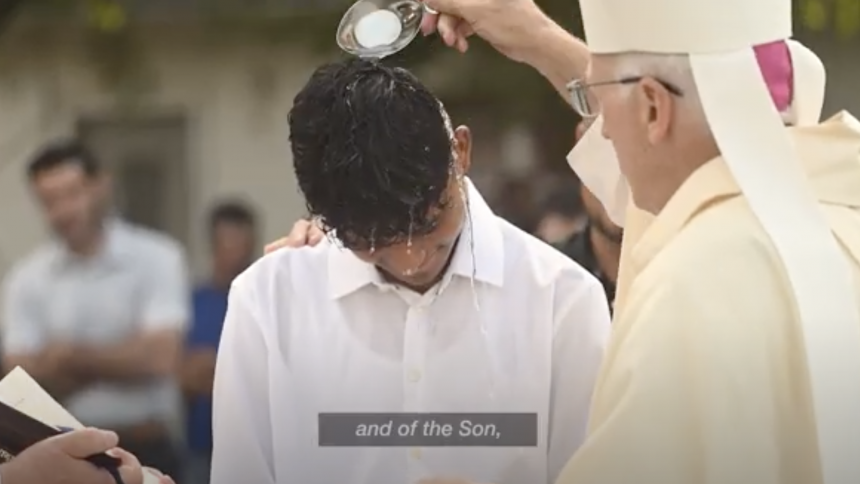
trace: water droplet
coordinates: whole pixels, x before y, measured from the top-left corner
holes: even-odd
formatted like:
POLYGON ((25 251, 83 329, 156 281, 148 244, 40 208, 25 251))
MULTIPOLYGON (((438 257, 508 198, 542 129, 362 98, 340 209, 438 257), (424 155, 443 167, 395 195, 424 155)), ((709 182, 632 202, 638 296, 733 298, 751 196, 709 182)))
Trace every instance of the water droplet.
MULTIPOLYGON (((469 201, 465 187, 465 182, 461 182, 459 186, 463 203, 466 209, 466 223, 468 230, 469 245, 472 267, 470 282, 473 299, 473 303, 476 311, 480 312, 479 300, 475 283, 477 269, 476 266, 475 247, 474 242, 474 233, 472 220, 469 201)), ((481 324, 481 332, 486 335, 486 329, 482 321, 481 324)))
POLYGON ((410 207, 409 212, 409 216, 410 220, 407 241, 407 253, 411 253, 411 248, 413 244, 413 237, 414 215, 414 207, 410 207))

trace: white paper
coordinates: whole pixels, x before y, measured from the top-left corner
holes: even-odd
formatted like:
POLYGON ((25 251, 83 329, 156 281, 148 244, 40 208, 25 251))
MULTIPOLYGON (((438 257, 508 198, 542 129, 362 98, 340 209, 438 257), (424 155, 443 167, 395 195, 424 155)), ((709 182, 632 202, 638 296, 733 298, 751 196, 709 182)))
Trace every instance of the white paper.
POLYGON ((21 367, 17 367, 0 381, 0 401, 37 420, 56 428, 64 427, 74 429, 78 429, 84 426, 57 402, 34 380, 21 367))
MULTIPOLYGON (((17 367, 0 381, 0 401, 32 418, 55 428, 80 429, 85 427, 78 421, 63 407, 55 400, 22 368, 17 367)), ((159 476, 144 468, 144 484, 159 484, 159 476)))
POLYGON ((599 115, 567 156, 568 163, 583 183, 595 196, 601 203, 608 216, 613 223, 621 227, 625 225, 626 214, 630 201, 630 191, 626 179, 621 172, 620 165, 612 143, 602 136, 603 117, 599 115))

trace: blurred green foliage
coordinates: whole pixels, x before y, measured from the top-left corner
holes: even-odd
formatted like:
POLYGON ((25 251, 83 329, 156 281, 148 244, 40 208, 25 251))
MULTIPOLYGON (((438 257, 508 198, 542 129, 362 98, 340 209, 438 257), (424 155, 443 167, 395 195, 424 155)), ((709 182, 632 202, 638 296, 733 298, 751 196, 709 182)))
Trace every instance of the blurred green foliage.
POLYGON ((128 18, 125 10, 120 2, 112 0, 88 0, 87 18, 90 24, 96 29, 102 32, 111 33, 118 32, 124 28, 127 24, 128 18))
MULTIPOLYGON (((256 22, 268 20, 293 20, 294 31, 319 31, 316 27, 321 23, 328 24, 336 22, 337 16, 341 11, 331 7, 325 9, 317 8, 308 9, 299 7, 291 8, 288 0, 281 2, 262 2, 264 7, 257 7, 261 2, 244 2, 240 0, 205 0, 200 2, 206 8, 200 8, 220 21, 234 20, 240 23, 256 22), (274 9, 269 5, 280 3, 285 6, 274 9)), ((798 28, 815 32, 832 32, 843 37, 850 37, 860 34, 860 0, 794 0, 798 28)), ((118 29, 125 25, 126 19, 124 6, 134 2, 127 0, 53 0, 30 0, 26 3, 56 5, 80 5, 85 2, 89 11, 89 17, 93 25, 106 30, 118 29)), ((567 24, 578 23, 578 5, 572 0, 538 0, 539 4, 556 19, 567 24)), ((343 1, 343 7, 349 6, 350 1, 343 1)), ((324 2, 329 7, 337 4, 332 2, 324 2)), ((139 0, 140 4, 147 0, 139 0)))
MULTIPOLYGON (((841 36, 852 36, 860 33, 860 0, 794 0, 798 16, 798 26, 816 32, 831 30, 841 36)), ((230 17, 247 20, 251 17, 272 17, 293 16, 306 21, 310 17, 318 20, 326 16, 319 8, 308 9, 299 7, 289 8, 290 2, 286 0, 282 2, 243 2, 239 0, 210 0, 199 2, 208 6, 202 10, 224 17, 230 17), (272 9, 271 4, 284 4, 282 8, 272 9), (264 7, 254 7, 260 4, 264 7)), ((110 29, 120 28, 125 23, 124 6, 134 2, 127 0, 86 0, 92 21, 101 28, 110 29)), ((576 2, 570 0, 538 0, 539 4, 549 13, 561 21, 578 19, 576 2)), ((81 0, 29 0, 29 3, 37 3, 53 5, 81 5, 81 0)), ((334 13, 340 13, 335 8, 329 8, 334 13)), ((345 1, 342 5, 346 6, 351 2, 345 1)), ((334 5, 331 1, 325 5, 334 5)))
MULTIPOLYGON (((531 68, 508 61, 479 39, 471 42, 469 55, 460 56, 443 47, 436 37, 422 38, 388 61, 417 69, 438 65, 437 61, 443 61, 445 68, 456 72, 456 79, 443 94, 448 102, 482 105, 493 105, 500 119, 532 117, 536 119, 557 119, 566 124, 571 115, 557 100, 557 95, 531 68)), ((195 20, 203 22, 214 39, 228 39, 234 36, 252 36, 260 41, 278 43, 301 43, 303 48, 315 50, 324 58, 340 55, 335 46, 334 35, 340 16, 353 0, 304 2, 304 5, 319 5, 313 8, 290 7, 291 1, 198 0, 200 6, 195 20)), ((93 55, 100 57, 100 64, 106 65, 109 79, 128 77, 130 68, 139 67, 140 59, 132 52, 135 44, 135 26, 146 22, 147 0, 19 0, 24 7, 85 20, 90 32, 93 55)), ((810 33, 857 40, 860 30, 860 0, 794 0, 796 34, 810 33)), ((536 0, 549 15, 575 34, 581 35, 581 21, 576 0, 536 0)), ((170 3, 158 2, 163 13, 170 3)))
MULTIPOLYGON (((291 7, 291 0, 260 2, 236 0, 197 0, 200 17, 216 28, 252 32, 271 40, 302 40, 313 46, 324 48, 332 46, 331 35, 343 10, 350 4, 352 0, 342 0, 338 9, 338 0, 318 3, 326 7, 291 7), (274 9, 271 5, 282 5, 274 9)), ((831 33, 843 38, 851 38, 860 34, 860 0, 794 0, 797 30, 818 33, 831 33)), ((81 11, 81 6, 85 6, 84 14, 90 26, 102 32, 116 32, 126 27, 130 21, 140 20, 127 12, 144 12, 151 9, 145 8, 146 0, 17 0, 25 6, 46 11, 81 11)), ((538 4, 551 16, 576 33, 581 29, 577 2, 573 0, 537 0, 538 4)), ((161 6, 155 8, 163 11, 172 7, 161 6)))
MULTIPOLYGON (((310 48, 324 53, 334 48, 333 34, 341 14, 353 0, 338 0, 323 2, 304 2, 304 5, 326 5, 312 8, 297 6, 303 4, 289 0, 253 1, 231 0, 197 0, 198 18, 220 36, 231 35, 253 35, 262 40, 274 42, 301 42, 310 48)), ((45 11, 60 12, 65 16, 83 18, 94 31, 103 34, 118 34, 132 24, 147 20, 135 17, 141 12, 156 10, 170 10, 169 3, 160 2, 155 9, 147 8, 147 0, 16 0, 26 8, 45 11)), ((860 0, 794 0, 796 31, 823 34, 831 34, 848 39, 860 35, 860 0)), ((527 80, 515 69, 511 72, 504 70, 496 74, 495 69, 510 62, 499 63, 499 56, 481 42, 473 42, 473 52, 463 66, 477 72, 488 72, 487 68, 493 68, 493 77, 517 83, 527 80)), ((537 0, 538 4, 551 16, 577 35, 581 33, 581 23, 576 0, 537 0)), ((434 59, 438 55, 447 55, 446 49, 439 48, 437 39, 421 39, 397 60, 412 65, 434 59)), ((483 86, 488 95, 492 95, 492 86, 483 86)), ((176 2, 179 10, 183 4, 194 4, 194 2, 176 2)))
MULTIPOLYGON (((219 36, 232 35, 252 35, 269 42, 300 42, 324 55, 335 55, 333 34, 342 13, 353 0, 343 0, 341 9, 336 2, 324 2, 329 8, 287 8, 291 2, 283 0, 284 8, 272 9, 272 5, 280 2, 244 2, 240 0, 209 0, 200 2, 206 6, 203 17, 212 32, 219 36)), ((445 64, 462 72, 462 81, 453 96, 459 93, 481 102, 475 96, 497 99, 501 96, 508 98, 508 108, 522 116, 527 111, 542 111, 543 107, 530 95, 528 100, 512 94, 511 87, 516 86, 516 93, 534 92, 555 95, 543 87, 542 81, 531 70, 503 59, 483 42, 473 40, 470 55, 450 60, 445 64)), ((837 36, 844 39, 856 38, 860 32, 860 0, 794 0, 797 33, 806 32, 837 36)), ((89 23, 99 32, 112 33, 120 31, 136 19, 129 19, 124 6, 132 4, 131 0, 86 0, 89 23)), ((441 56, 452 56, 447 49, 442 48, 436 37, 420 39, 392 61, 413 67, 436 60, 441 56)), ((582 34, 578 3, 574 0, 537 0, 540 6, 551 16, 575 34, 582 34)), ((28 0, 32 2, 72 5, 80 5, 82 0, 28 0)), ((136 0, 141 4, 147 0, 136 0)))
POLYGON ((842 39, 849 39, 856 38, 860 32, 860 0, 795 0, 795 17, 800 29, 815 33, 823 33, 832 34, 842 39))

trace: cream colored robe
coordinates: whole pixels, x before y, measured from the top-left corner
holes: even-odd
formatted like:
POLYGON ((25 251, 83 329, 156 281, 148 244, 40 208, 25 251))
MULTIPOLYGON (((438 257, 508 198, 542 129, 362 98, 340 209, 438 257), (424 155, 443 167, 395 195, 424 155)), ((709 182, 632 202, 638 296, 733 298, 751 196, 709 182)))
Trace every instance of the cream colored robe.
MULTIPOLYGON (((722 160, 717 158, 696 171, 655 219, 635 210, 628 220, 613 335, 596 388, 588 439, 564 470, 556 484, 817 484, 821 482, 802 337, 792 295, 779 259, 722 160)), ((817 126, 791 129, 813 187, 843 249, 854 264, 860 305, 860 122, 843 113, 817 126)))

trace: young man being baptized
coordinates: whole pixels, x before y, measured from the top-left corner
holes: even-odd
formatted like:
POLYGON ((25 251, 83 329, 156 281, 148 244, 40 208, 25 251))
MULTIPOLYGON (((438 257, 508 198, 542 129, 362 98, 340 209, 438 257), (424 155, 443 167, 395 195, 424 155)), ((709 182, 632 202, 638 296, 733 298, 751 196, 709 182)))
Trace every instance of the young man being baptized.
MULTIPOLYGON (((409 72, 363 59, 321 66, 297 96, 289 117, 294 169, 311 215, 319 218, 330 236, 314 247, 278 250, 261 259, 234 281, 219 354, 215 386, 212 484, 251 482, 255 484, 416 484, 425 479, 452 477, 495 484, 552 483, 584 438, 593 386, 609 334, 610 316, 602 287, 592 275, 554 249, 495 216, 468 178, 471 139, 468 127, 453 128, 439 100, 409 72), (401 438, 395 436, 364 441, 365 446, 329 447, 317 417, 326 413, 524 413, 537 415, 537 427, 505 435, 505 423, 499 420, 500 441, 521 446, 423 447, 420 439, 409 446, 378 446, 401 438)), ((356 443, 355 428, 342 428, 343 436, 334 444, 356 443)), ((457 421, 447 443, 461 443, 457 421)))

